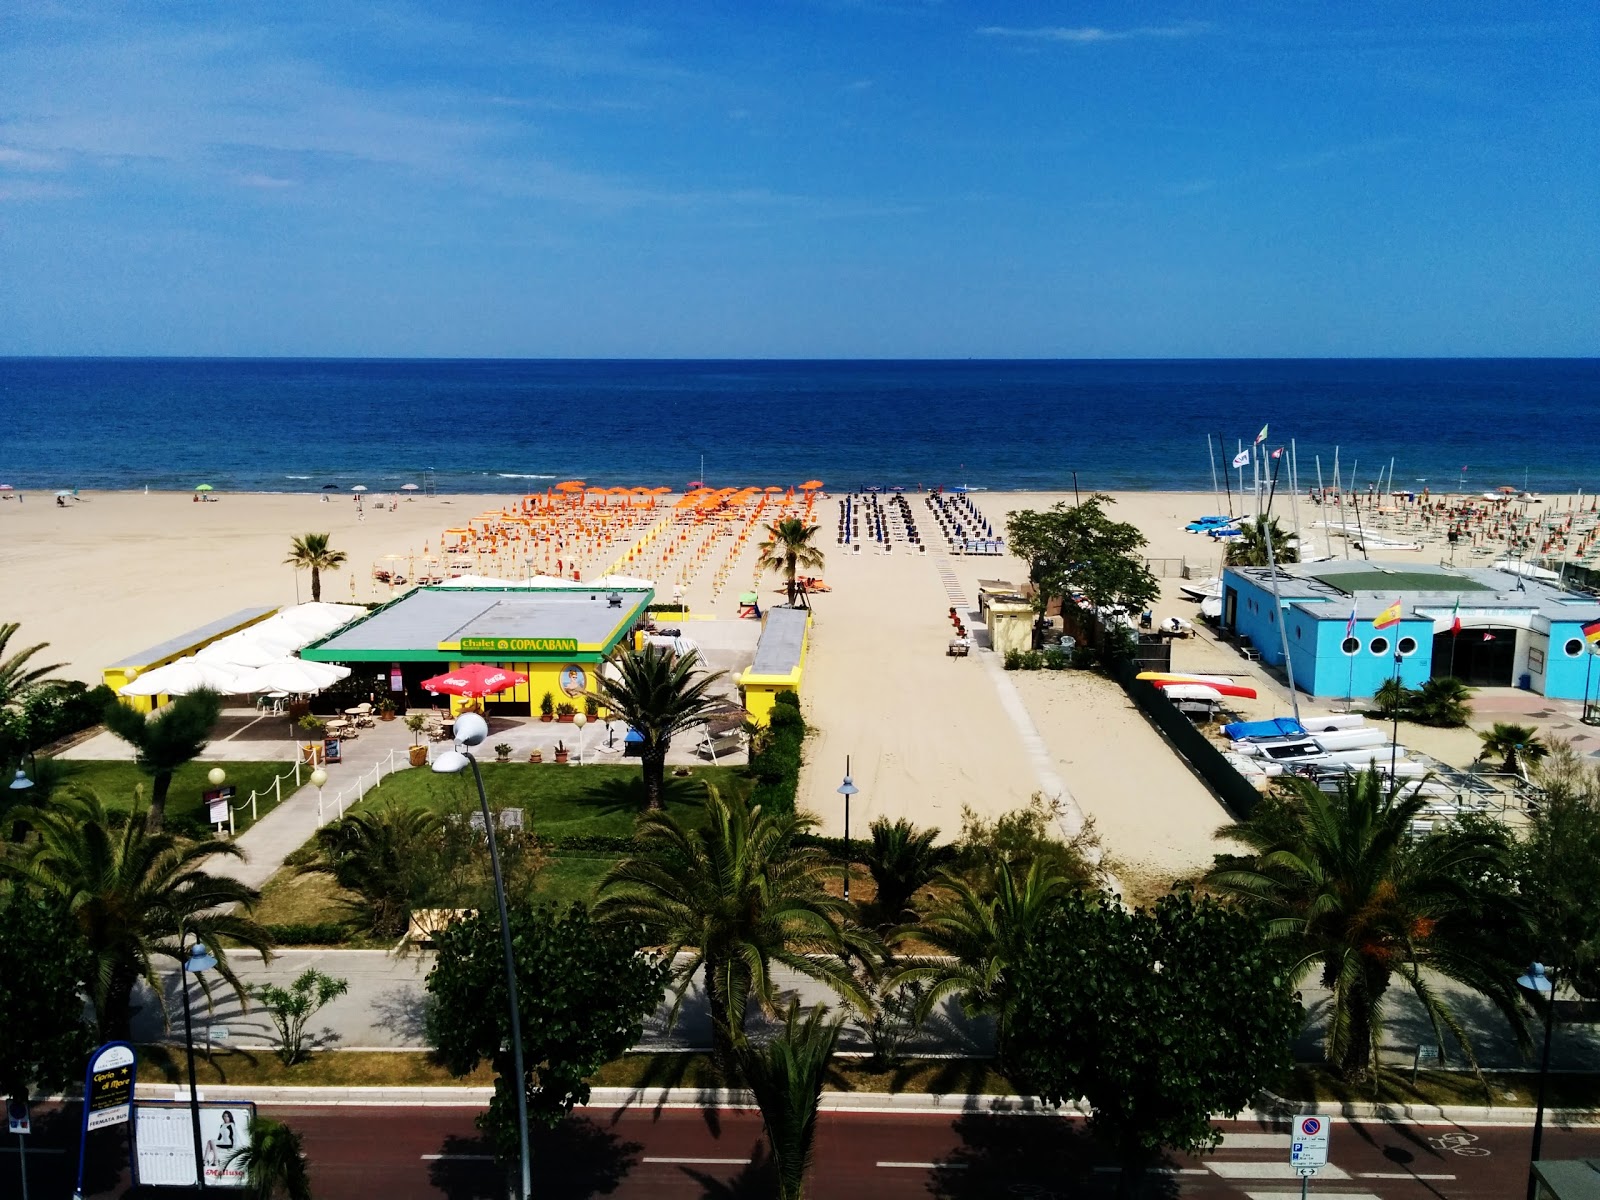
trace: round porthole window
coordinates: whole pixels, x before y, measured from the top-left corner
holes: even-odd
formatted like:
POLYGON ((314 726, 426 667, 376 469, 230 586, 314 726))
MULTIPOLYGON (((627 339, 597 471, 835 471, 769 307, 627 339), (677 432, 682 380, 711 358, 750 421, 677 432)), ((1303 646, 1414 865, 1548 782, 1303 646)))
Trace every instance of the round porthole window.
POLYGON ((1374 655, 1382 655, 1388 652, 1389 646, 1388 639, 1381 637, 1374 637, 1369 643, 1369 650, 1374 655))
POLYGON ((1415 639, 1410 637, 1402 637, 1398 643, 1398 650, 1401 655, 1409 655, 1414 653, 1417 648, 1417 643, 1415 639))
POLYGON ((1564 649, 1566 654, 1570 657, 1577 657, 1582 653, 1584 645, 1583 640, 1576 638, 1568 640, 1565 644, 1564 649))
POLYGON ((1343 653, 1352 656, 1359 652, 1361 643, 1358 638, 1352 637, 1348 637, 1343 640, 1341 647, 1343 653))

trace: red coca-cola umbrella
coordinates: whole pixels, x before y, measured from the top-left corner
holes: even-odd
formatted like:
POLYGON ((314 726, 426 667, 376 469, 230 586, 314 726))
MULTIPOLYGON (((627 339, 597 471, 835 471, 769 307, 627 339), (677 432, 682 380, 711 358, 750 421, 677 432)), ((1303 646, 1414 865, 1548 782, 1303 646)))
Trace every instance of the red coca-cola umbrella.
POLYGON ((422 681, 422 687, 430 693, 455 695, 465 697, 480 698, 507 690, 528 681, 527 674, 483 664, 466 664, 445 674, 422 681))

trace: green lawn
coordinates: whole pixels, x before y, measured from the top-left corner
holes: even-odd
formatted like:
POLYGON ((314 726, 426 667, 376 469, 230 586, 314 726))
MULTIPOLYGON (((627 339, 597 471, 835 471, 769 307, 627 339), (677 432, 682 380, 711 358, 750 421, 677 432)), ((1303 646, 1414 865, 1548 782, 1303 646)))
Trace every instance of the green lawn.
MULTIPOLYGON (((523 808, 525 824, 546 840, 583 836, 628 837, 645 806, 640 769, 636 764, 608 764, 579 767, 552 764, 486 763, 481 768, 491 809, 523 808)), ((390 800, 446 812, 477 808, 477 798, 470 771, 453 776, 417 769, 398 772, 385 780, 366 802, 390 800)), ((699 806, 708 782, 729 794, 743 794, 750 786, 744 767, 691 767, 689 777, 667 776, 667 809, 690 819, 699 806)))
MULTIPOLYGON (((292 764, 285 762, 193 762, 176 771, 168 796, 167 809, 169 816, 205 823, 206 819, 202 794, 211 787, 206 777, 212 767, 221 766, 227 773, 227 786, 235 787, 234 805, 242 804, 252 790, 263 791, 269 788, 275 775, 292 771, 292 764)), ((108 808, 128 810, 133 805, 137 788, 142 787, 145 805, 149 801, 152 780, 129 760, 51 760, 60 777, 57 788, 79 787, 94 791, 108 808)), ((241 833, 251 825, 250 810, 246 807, 235 814, 236 830, 241 833)), ((258 804, 258 815, 265 816, 272 805, 268 802, 258 804)), ((283 793, 286 797, 293 789, 292 773, 283 793)))

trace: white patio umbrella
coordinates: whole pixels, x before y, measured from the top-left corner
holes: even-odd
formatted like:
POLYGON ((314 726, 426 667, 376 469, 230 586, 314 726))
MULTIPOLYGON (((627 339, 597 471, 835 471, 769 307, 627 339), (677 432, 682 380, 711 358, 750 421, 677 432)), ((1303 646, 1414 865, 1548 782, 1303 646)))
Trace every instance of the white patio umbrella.
POLYGON ((143 673, 117 691, 124 696, 184 695, 201 690, 210 690, 225 694, 239 694, 248 690, 240 685, 239 672, 222 663, 207 661, 191 656, 143 673))
POLYGON ((351 672, 348 667, 293 658, 283 658, 254 669, 240 676, 242 690, 253 692, 315 693, 349 676, 351 672))
POLYGON ((197 659, 236 669, 237 673, 242 674, 249 669, 265 665, 285 657, 285 652, 275 647, 267 645, 240 633, 223 638, 204 647, 194 655, 197 659))

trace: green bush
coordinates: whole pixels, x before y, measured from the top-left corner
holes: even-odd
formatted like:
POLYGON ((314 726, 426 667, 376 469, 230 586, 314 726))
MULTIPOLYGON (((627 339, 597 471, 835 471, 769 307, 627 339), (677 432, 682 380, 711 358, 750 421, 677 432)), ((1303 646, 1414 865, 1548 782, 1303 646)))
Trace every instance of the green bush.
POLYGON ((750 770, 755 779, 750 800, 770 812, 793 812, 807 727, 800 710, 798 696, 793 693, 779 693, 766 731, 758 737, 750 755, 750 770))
POLYGON ((288 946, 341 944, 349 940, 351 931, 348 926, 335 922, 297 923, 264 926, 270 938, 276 946, 288 946))
POLYGON ((1043 665, 1046 670, 1063 670, 1071 665, 1071 656, 1068 651, 1059 646, 1053 646, 1045 649, 1042 653, 1043 665))
POLYGON ((647 605, 645 612, 652 613, 678 614, 689 611, 687 606, 681 603, 658 603, 647 605))
POLYGON ((1022 666, 1022 651, 1013 648, 1006 651, 1003 658, 1003 669, 1009 671, 1019 670, 1022 666))
POLYGON ((1023 651, 1013 649, 1007 651, 1003 660, 1003 667, 1007 670, 1039 670, 1044 668, 1047 664, 1046 654, 1034 649, 1023 651))
POLYGON ((29 694, 20 709, 0 716, 0 762, 10 762, 68 736, 98 724, 107 705, 116 701, 115 693, 103 683, 91 689, 80 681, 68 681, 57 687, 42 688, 29 694))

